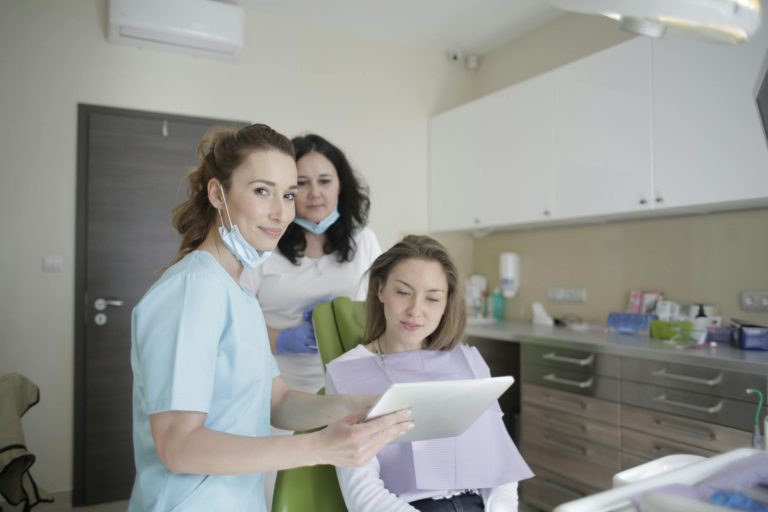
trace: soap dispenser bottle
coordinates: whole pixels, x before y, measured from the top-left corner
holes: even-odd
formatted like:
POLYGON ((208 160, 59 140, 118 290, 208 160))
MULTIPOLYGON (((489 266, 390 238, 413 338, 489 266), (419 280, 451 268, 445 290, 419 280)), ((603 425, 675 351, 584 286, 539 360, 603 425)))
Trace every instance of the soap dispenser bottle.
POLYGON ((706 341, 707 333, 707 329, 709 325, 710 321, 706 314, 704 310, 704 305, 700 303, 698 312, 695 317, 693 323, 694 331, 694 335, 696 343, 701 344, 706 341))

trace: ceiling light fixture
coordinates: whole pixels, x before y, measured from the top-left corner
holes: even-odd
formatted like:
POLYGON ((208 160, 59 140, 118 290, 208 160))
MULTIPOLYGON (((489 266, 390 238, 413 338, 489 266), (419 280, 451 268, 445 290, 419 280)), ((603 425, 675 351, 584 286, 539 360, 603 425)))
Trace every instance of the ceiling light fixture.
POLYGON ((590 14, 600 14, 617 20, 623 30, 652 37, 662 37, 667 29, 689 32, 708 38, 731 43, 740 43, 745 41, 756 32, 760 25, 761 11, 760 0, 551 0, 553 6, 564 10, 590 14))

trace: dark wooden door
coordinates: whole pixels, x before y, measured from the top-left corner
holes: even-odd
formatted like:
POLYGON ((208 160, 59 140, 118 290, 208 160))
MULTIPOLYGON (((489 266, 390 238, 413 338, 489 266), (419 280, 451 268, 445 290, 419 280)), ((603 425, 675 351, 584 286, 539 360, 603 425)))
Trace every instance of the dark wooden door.
POLYGON ((73 505, 83 505, 127 499, 133 483, 134 465, 132 446, 132 375, 130 363, 131 310, 176 254, 180 239, 171 225, 172 209, 186 197, 185 175, 195 165, 197 144, 210 125, 236 123, 80 105, 79 112, 76 283, 75 434, 73 505))

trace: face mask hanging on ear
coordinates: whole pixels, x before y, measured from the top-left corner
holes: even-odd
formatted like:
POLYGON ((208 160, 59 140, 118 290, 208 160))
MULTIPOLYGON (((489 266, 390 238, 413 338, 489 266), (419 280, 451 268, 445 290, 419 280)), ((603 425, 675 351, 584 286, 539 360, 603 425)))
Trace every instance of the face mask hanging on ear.
POLYGON ((323 234, 327 229, 337 221, 340 216, 338 209, 334 209, 334 211, 318 223, 314 223, 305 219, 296 217, 293 221, 295 223, 308 231, 317 235, 323 234))
POLYGON ((272 251, 258 251, 249 244, 242 235, 237 226, 233 224, 230 215, 224 194, 223 187, 220 186, 223 200, 231 229, 227 230, 224 224, 220 210, 218 210, 221 222, 219 229, 219 233, 222 240, 225 245, 241 264, 246 268, 253 269, 264 263, 264 262, 272 253, 272 251))

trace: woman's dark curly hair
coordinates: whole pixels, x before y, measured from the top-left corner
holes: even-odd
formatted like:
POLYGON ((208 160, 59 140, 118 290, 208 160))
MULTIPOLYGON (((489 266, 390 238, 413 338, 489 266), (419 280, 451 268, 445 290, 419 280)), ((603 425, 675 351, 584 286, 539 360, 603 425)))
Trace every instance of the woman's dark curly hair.
MULTIPOLYGON (((337 253, 337 262, 352 261, 357 248, 352 236, 355 230, 367 224, 370 201, 368 194, 368 188, 356 175, 343 152, 327 140, 315 134, 309 134, 291 139, 295 150, 295 158, 297 162, 308 153, 315 152, 322 154, 332 163, 337 172, 340 186, 338 202, 339 219, 325 231, 326 238, 323 249, 325 254, 337 253)), ((305 229, 292 222, 278 243, 278 247, 282 254, 297 266, 306 248, 305 229)))

